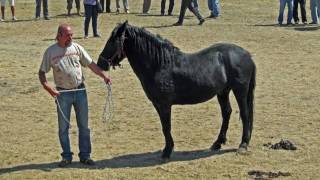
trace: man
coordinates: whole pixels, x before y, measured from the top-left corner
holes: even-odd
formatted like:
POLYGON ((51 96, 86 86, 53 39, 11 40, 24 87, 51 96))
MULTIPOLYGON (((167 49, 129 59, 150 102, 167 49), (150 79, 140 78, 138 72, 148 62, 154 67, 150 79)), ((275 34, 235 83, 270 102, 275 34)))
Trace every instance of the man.
POLYGON ((36 0, 36 17, 35 15, 36 20, 39 20, 40 19, 41 7, 41 3, 43 6, 43 11, 44 19, 46 20, 50 20, 48 10, 48 0, 36 0))
POLYGON ((202 25, 204 22, 205 21, 204 18, 203 18, 198 10, 199 9, 194 8, 193 1, 195 0, 182 0, 181 5, 179 18, 178 23, 177 21, 174 25, 173 23, 174 26, 179 26, 183 25, 183 22, 185 14, 187 8, 197 17, 199 21, 199 25, 202 25))
POLYGON ((73 154, 70 147, 69 134, 70 117, 72 105, 74 106, 79 134, 79 154, 80 162, 87 165, 95 165, 94 161, 90 157, 91 150, 90 131, 88 127, 88 105, 87 98, 81 66, 88 66, 92 71, 103 79, 105 83, 111 83, 111 81, 108 77, 104 75, 100 68, 95 64, 84 48, 76 43, 72 42, 72 38, 73 32, 71 26, 63 24, 59 26, 56 38, 57 42, 51 46, 45 51, 39 73, 39 79, 45 90, 52 96, 56 98, 59 130, 59 139, 63 151, 61 154, 62 160, 59 164, 60 167, 64 167, 71 164, 73 154), (56 89, 52 88, 48 83, 46 79, 45 73, 49 72, 52 67, 56 89))
POLYGON ((300 9, 302 21, 303 24, 307 24, 306 11, 305 7, 306 3, 306 0, 294 0, 293 11, 293 16, 295 23, 295 24, 299 24, 298 9, 298 4, 300 4, 300 9))
MULTIPOLYGON (((5 19, 5 6, 6 0, 1 0, 1 17, 0 21, 4 21, 5 19)), ((15 13, 14 0, 8 0, 11 7, 12 20, 15 21, 18 19, 15 17, 15 13)))

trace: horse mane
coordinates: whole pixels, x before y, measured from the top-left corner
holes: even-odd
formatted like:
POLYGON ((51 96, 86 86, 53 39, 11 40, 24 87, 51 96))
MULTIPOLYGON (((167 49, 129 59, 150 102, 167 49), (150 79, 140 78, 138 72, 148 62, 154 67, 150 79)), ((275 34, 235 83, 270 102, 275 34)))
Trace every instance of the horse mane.
POLYGON ((154 61, 153 64, 154 65, 163 67, 163 65, 167 65, 171 64, 171 63, 175 57, 173 56, 178 52, 180 52, 179 48, 173 45, 169 40, 165 39, 159 35, 157 34, 153 34, 143 28, 136 27, 129 25, 126 31, 131 38, 134 39, 135 48, 137 48, 134 50, 138 51, 143 54, 149 56, 148 60, 150 61, 154 61))

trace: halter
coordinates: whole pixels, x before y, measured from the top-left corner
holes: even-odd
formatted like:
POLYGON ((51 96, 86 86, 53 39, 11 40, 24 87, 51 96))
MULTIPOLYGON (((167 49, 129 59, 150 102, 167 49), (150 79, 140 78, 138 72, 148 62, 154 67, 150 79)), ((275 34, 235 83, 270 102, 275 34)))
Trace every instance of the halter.
POLYGON ((126 38, 125 35, 125 30, 120 37, 121 38, 116 39, 116 41, 117 49, 115 53, 111 58, 107 59, 100 54, 99 57, 101 59, 104 61, 106 61, 109 65, 113 67, 114 70, 115 68, 115 66, 117 66, 121 67, 121 64, 119 63, 115 63, 114 61, 116 57, 120 58, 123 57, 121 56, 126 57, 126 55, 124 49, 124 42, 126 38))

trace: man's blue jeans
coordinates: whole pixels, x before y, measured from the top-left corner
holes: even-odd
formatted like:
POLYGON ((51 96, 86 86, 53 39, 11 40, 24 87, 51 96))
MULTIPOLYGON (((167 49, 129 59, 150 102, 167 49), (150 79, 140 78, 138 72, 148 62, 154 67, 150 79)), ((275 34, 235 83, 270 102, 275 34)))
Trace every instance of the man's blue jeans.
POLYGON ((320 0, 310 0, 310 6, 312 21, 312 23, 318 23, 318 18, 320 15, 320 0))
POLYGON ((280 6, 279 10, 278 23, 281 24, 283 23, 283 18, 284 10, 287 3, 288 12, 287 19, 287 24, 291 24, 292 23, 293 13, 293 0, 280 0, 280 6))
POLYGON ((208 7, 211 12, 211 15, 217 17, 220 15, 220 5, 219 0, 208 0, 208 7))
POLYGON ((72 156, 73 154, 70 147, 69 132, 70 118, 72 105, 75 111, 77 123, 79 134, 79 151, 80 151, 79 155, 80 159, 85 159, 90 158, 91 148, 90 134, 90 130, 88 127, 88 106, 87 95, 85 90, 78 90, 80 91, 66 92, 61 92, 57 98, 60 108, 57 106, 58 119, 59 129, 59 138, 61 146, 63 151, 61 154, 62 157, 68 160, 72 160, 72 156), (64 117, 61 112, 62 110, 64 117))

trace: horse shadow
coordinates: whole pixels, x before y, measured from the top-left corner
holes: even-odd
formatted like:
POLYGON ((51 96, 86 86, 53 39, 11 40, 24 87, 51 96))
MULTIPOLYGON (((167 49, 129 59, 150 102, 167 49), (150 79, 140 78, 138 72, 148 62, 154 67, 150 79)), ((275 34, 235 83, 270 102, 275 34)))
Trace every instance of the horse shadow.
MULTIPOLYGON (((122 168, 134 168, 149 167, 158 165, 166 163, 181 161, 188 161, 205 158, 212 156, 222 155, 226 153, 236 152, 238 149, 226 149, 218 151, 212 151, 205 149, 206 150, 184 151, 173 152, 172 158, 168 161, 164 161, 160 158, 161 154, 161 151, 143 153, 135 154, 124 155, 116 157, 109 159, 100 160, 96 161, 96 166, 86 166, 78 162, 74 162, 70 165, 64 168, 81 169, 102 169, 109 168, 113 169, 122 168)), ((59 168, 58 166, 58 162, 52 162, 54 163, 31 164, 22 165, 6 168, 0 168, 0 175, 5 174, 29 170, 41 170, 46 172, 50 172, 55 169, 59 168)))

